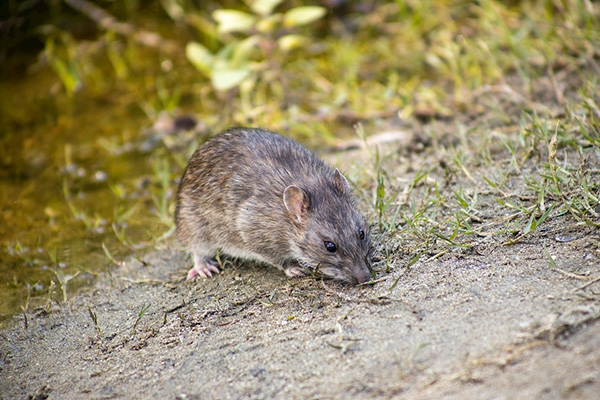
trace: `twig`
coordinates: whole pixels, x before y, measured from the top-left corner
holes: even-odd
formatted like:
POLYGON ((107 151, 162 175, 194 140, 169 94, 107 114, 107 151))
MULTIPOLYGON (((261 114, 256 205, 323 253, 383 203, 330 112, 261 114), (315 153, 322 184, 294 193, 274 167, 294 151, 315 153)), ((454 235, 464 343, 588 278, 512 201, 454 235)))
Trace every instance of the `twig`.
POLYGON ((553 269, 562 274, 569 277, 580 280, 588 280, 592 278, 581 275, 576 274, 566 271, 555 266, 554 267, 553 269))
POLYGON ((378 111, 368 112, 357 112, 346 110, 342 110, 335 112, 312 115, 303 115, 298 117, 298 122, 329 122, 343 120, 350 125, 362 120, 366 120, 366 121, 379 118, 391 118, 398 114, 398 108, 396 108, 378 111))
POLYGON ((414 134, 407 130, 394 130, 390 131, 386 131, 369 136, 365 138, 346 140, 341 141, 329 150, 338 151, 345 151, 354 149, 371 147, 379 145, 386 145, 390 143, 399 143, 399 145, 408 145, 413 140, 414 134))
POLYGON ((119 279, 120 279, 127 282, 138 284, 161 284, 159 285, 165 284, 165 282, 160 280, 154 279, 144 279, 136 280, 126 277, 119 277, 119 279))
POLYGON ((385 276, 378 279, 358 284, 357 286, 370 286, 383 281, 385 281, 389 278, 386 276, 385 276))
POLYGON ((443 250, 433 256, 429 258, 425 261, 427 263, 432 261, 444 255, 444 254, 448 253, 448 250, 443 250))
POLYGON ((573 290, 573 292, 575 292, 581 290, 582 290, 595 283, 600 281, 600 276, 597 277, 583 285, 573 290))
POLYGON ((326 291, 335 295, 344 300, 352 302, 362 303, 366 303, 379 305, 383 305, 388 304, 391 302, 399 302, 405 304, 407 304, 403 301, 398 299, 391 299, 383 296, 379 298, 366 298, 366 299, 349 296, 343 293, 336 291, 330 287, 326 286, 323 280, 321 280, 321 284, 326 291))
POLYGON ((472 97, 478 97, 484 94, 491 93, 502 93, 510 96, 514 103, 519 104, 524 104, 534 110, 540 112, 550 112, 551 116, 553 114, 552 110, 548 107, 540 103, 535 102, 530 100, 510 87, 509 85, 504 84, 502 85, 486 85, 472 92, 472 97))
POLYGON ((556 100, 561 106, 565 106, 565 102, 562 90, 560 89, 551 64, 549 63, 547 68, 550 79, 556 100))
POLYGON ((127 37, 132 37, 139 43, 149 47, 159 48, 169 52, 174 52, 178 47, 175 42, 164 39, 159 35, 153 32, 138 28, 130 24, 121 22, 101 8, 94 4, 86 0, 63 0, 72 8, 84 14, 106 30, 113 31, 127 37))

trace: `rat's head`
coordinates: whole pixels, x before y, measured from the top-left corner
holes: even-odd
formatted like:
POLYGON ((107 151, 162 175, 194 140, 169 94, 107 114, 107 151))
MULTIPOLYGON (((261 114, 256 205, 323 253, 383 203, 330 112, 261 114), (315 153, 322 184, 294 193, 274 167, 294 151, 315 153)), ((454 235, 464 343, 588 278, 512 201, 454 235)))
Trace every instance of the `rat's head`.
POLYGON ((351 189, 345 177, 336 169, 329 182, 322 182, 318 187, 304 188, 294 185, 288 186, 285 190, 283 196, 284 203, 298 229, 291 245, 295 256, 303 267, 312 269, 327 277, 353 284, 368 282, 372 277, 370 263, 371 242, 369 226, 355 207, 351 189))

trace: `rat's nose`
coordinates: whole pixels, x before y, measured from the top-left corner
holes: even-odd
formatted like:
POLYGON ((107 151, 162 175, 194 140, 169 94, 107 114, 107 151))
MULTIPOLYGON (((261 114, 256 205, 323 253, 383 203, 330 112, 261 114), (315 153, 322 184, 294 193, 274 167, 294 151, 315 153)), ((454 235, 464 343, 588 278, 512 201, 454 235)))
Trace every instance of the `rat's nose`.
POLYGON ((369 270, 369 269, 364 266, 360 266, 362 267, 355 273, 355 277, 357 280, 359 284, 367 282, 371 280, 372 276, 369 270))

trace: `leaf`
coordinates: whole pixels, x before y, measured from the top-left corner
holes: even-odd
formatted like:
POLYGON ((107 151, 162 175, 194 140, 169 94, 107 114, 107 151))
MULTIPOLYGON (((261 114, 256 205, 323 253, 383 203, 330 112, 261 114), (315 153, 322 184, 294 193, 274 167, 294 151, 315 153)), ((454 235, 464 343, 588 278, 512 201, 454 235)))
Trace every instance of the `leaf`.
POLYGON ((252 11, 257 14, 264 16, 270 15, 275 8, 283 1, 281 0, 255 0, 251 2, 250 1, 246 1, 252 11))
POLYGON ((241 68, 239 69, 225 69, 213 71, 211 79, 212 84, 215 89, 222 91, 228 90, 237 86, 245 79, 249 76, 250 72, 250 68, 241 68))
POLYGON ((172 20, 177 21, 184 17, 186 13, 183 7, 175 0, 161 0, 161 4, 163 8, 167 13, 172 20))
POLYGON ((535 213, 532 212, 529 219, 528 223, 526 225, 523 230, 523 234, 527 234, 528 233, 532 230, 532 226, 535 218, 535 213))
POLYGON ((497 185, 489 179, 484 176, 482 176, 482 177, 487 184, 494 189, 497 189, 497 185))
POLYGON ((197 69, 206 76, 210 76, 214 57, 210 51, 202 45, 196 42, 189 42, 186 46, 186 55, 188 59, 194 66, 197 69))
POLYGON ((247 32, 255 25, 255 17, 251 14, 236 10, 226 9, 221 9, 213 12, 212 16, 218 23, 218 33, 239 32, 247 32))
POLYGON ((413 265, 419 260, 422 255, 422 253, 418 253, 411 259, 407 265, 407 267, 409 267, 413 265))
POLYGON ((551 204, 549 208, 544 212, 536 222, 534 228, 536 228, 542 223, 543 223, 548 216, 551 211, 555 208, 556 204, 551 204))
POLYGON ((385 185, 383 181, 383 179, 380 179, 378 183, 377 192, 377 196, 382 202, 385 197, 385 185))
POLYGON ((66 63, 58 59, 52 60, 52 65, 55 71, 61 80, 66 90, 69 95, 75 92, 81 84, 76 73, 75 68, 69 68, 66 63))
POLYGON ((230 67, 236 67, 240 65, 247 64, 253 51, 257 46, 259 39, 255 34, 234 44, 231 49, 230 60, 230 67))
POLYGON ((119 266, 122 264, 116 260, 112 255, 108 249, 104 242, 102 242, 102 248, 108 260, 112 262, 114 264, 118 266, 119 266))
POLYGON ((281 37, 277 40, 279 48, 284 51, 288 51, 299 48, 303 46, 308 42, 308 38, 304 36, 300 35, 286 35, 281 37))
POLYGON ((324 7, 314 6, 304 6, 300 7, 293 8, 286 12, 284 16, 284 25, 287 27, 293 27, 303 25, 310 23, 319 19, 325 15, 327 11, 324 7))
POLYGON ((276 13, 269 16, 264 17, 257 22, 256 27, 257 30, 262 33, 271 33, 276 31, 280 27, 282 22, 283 14, 279 13, 276 13))

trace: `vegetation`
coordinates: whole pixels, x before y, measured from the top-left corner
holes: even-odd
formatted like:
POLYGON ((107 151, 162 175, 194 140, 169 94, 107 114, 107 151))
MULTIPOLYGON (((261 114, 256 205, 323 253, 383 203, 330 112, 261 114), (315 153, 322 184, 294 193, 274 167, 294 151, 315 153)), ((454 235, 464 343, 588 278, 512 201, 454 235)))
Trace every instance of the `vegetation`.
MULTIPOLYGON (((173 195, 186 160, 205 135, 233 125, 253 125, 288 132, 310 146, 336 146, 357 134, 363 140, 382 130, 410 131, 415 134, 408 148, 368 144, 370 160, 357 161, 349 176, 365 200, 376 229, 381 269, 411 265, 423 257, 434 258, 453 251, 474 251, 491 236, 505 245, 517 243, 553 219, 564 218, 581 230, 599 228, 600 83, 600 5, 586 0, 500 2, 496 1, 366 1, 320 2, 307 7, 300 1, 264 0, 195 2, 180 0, 152 2, 100 2, 97 6, 85 0, 49 2, 54 16, 94 22, 93 28, 81 35, 72 23, 60 24, 57 17, 39 26, 38 32, 44 43, 35 69, 51 69, 60 87, 50 86, 56 98, 48 103, 30 105, 53 109, 51 122, 35 125, 42 130, 65 118, 74 118, 84 104, 95 108, 101 102, 126 111, 117 118, 134 120, 133 127, 116 124, 88 144, 102 156, 87 156, 88 171, 83 178, 72 147, 82 139, 65 136, 48 168, 62 168, 61 177, 52 176, 62 189, 64 204, 35 204, 59 230, 75 226, 96 241, 95 254, 107 255, 102 262, 112 264, 146 246, 162 246, 172 230, 173 195), (191 130, 175 133, 160 123, 191 112, 200 122, 191 130), (415 166, 410 162, 411 152, 420 152, 424 161, 415 166), (89 191, 105 200, 98 202, 85 197, 89 191), (154 131, 140 128, 154 122, 154 131)), ((5 234, 2 238, 13 265, 51 266, 53 277, 15 278, 10 283, 29 306, 32 291, 45 298, 68 298, 66 285, 100 269, 82 256, 59 267, 64 242, 35 236, 5 234)), ((31 123, 32 119, 3 106, 3 118, 17 131, 31 123)), ((9 1, 14 16, 20 11, 9 1)), ((36 72, 22 79, 36 80, 36 72)))

